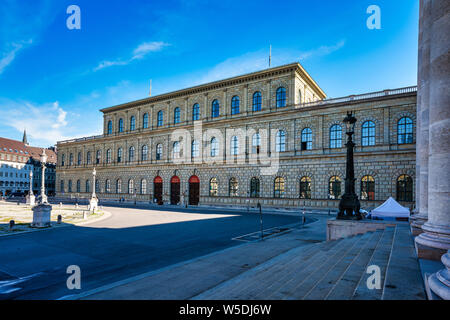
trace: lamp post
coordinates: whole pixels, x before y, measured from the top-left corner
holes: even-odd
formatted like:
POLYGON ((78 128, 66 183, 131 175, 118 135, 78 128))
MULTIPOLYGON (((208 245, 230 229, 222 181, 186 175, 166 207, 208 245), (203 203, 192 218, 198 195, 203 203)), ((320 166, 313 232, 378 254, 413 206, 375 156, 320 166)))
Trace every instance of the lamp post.
POLYGON ((32 185, 33 177, 33 173, 34 172, 30 171, 29 176, 30 180, 29 193, 26 198, 26 203, 31 206, 34 206, 35 204, 35 197, 33 193, 32 185))
POLYGON ((358 197, 355 192, 354 162, 353 152, 355 145, 352 139, 352 135, 354 134, 355 124, 357 120, 352 114, 352 112, 347 112, 347 116, 343 121, 346 127, 346 134, 348 135, 348 139, 346 145, 347 151, 346 168, 345 187, 345 191, 339 203, 339 210, 338 214, 337 219, 350 220, 361 220, 362 218, 360 212, 360 203, 358 197))
POLYGON ((45 149, 42 149, 42 154, 40 155, 41 165, 41 188, 40 195, 38 198, 38 203, 41 204, 48 204, 47 197, 45 194, 45 172, 46 166, 47 156, 45 152, 45 149))
POLYGON ((89 204, 89 211, 94 212, 97 210, 98 206, 98 199, 96 195, 96 170, 94 166, 92 174, 93 176, 93 180, 92 193, 91 198, 89 204))
MULTIPOLYGON (((37 205, 32 208, 33 214, 33 221, 31 226, 37 228, 43 228, 51 226, 51 216, 52 206, 48 204, 47 197, 45 194, 45 168, 46 168, 45 164, 47 160, 47 156, 45 153, 45 148, 40 156, 41 166, 41 192, 38 198, 37 205)), ((31 194, 33 189, 30 188, 31 194)))

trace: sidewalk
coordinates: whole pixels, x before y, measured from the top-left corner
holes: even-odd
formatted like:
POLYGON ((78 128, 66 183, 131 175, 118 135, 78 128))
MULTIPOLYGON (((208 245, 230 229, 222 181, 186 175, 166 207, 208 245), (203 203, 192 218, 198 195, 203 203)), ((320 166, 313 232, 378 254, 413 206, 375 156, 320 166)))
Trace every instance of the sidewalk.
POLYGON ((328 217, 321 215, 312 215, 310 215, 318 220, 301 228, 293 229, 287 233, 257 242, 249 242, 201 257, 128 279, 86 292, 78 295, 63 297, 65 299, 87 299, 91 300, 102 299, 153 299, 164 300, 169 299, 184 300, 192 298, 261 264, 294 248, 307 247, 326 240, 326 221, 328 217))

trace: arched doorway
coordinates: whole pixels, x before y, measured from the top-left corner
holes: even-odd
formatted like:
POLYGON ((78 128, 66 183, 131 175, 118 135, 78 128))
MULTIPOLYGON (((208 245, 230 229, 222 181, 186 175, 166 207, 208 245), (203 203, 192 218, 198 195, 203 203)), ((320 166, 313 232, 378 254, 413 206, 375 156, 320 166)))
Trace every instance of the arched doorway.
POLYGON ((194 175, 190 177, 189 182, 189 205, 198 205, 199 201, 200 180, 199 179, 197 176, 194 175))
POLYGON ((170 195, 170 201, 172 205, 175 205, 179 203, 180 201, 180 179, 178 176, 174 176, 171 178, 170 195))
POLYGON ((162 192, 163 190, 163 181, 161 177, 160 176, 156 176, 154 180, 154 202, 155 202, 161 205, 163 204, 162 192))

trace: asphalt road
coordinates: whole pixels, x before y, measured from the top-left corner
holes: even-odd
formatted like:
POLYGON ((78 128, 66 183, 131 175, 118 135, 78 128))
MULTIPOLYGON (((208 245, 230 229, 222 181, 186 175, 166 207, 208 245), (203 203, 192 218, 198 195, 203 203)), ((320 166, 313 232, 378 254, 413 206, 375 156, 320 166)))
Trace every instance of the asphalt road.
MULTIPOLYGON (((241 242, 231 239, 236 237, 260 230, 259 214, 233 211, 221 211, 201 208, 189 209, 172 209, 164 208, 156 210, 128 208, 105 207, 112 215, 107 219, 82 226, 73 226, 5 237, 0 237, 0 299, 57 299, 64 296, 75 294, 134 276, 240 244, 241 242), (81 290, 68 290, 66 284, 69 275, 66 271, 69 265, 78 265, 81 270, 81 290)), ((263 213, 264 229, 299 222, 299 217, 263 213)))

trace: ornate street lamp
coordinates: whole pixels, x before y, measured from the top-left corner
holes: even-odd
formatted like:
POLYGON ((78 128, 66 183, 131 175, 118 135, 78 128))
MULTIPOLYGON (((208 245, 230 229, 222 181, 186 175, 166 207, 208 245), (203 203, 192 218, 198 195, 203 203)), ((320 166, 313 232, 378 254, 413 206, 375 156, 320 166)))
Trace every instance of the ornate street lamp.
POLYGON ((38 203, 41 204, 47 204, 48 202, 47 197, 45 193, 45 172, 46 166, 47 156, 45 152, 45 149, 42 149, 42 154, 40 155, 41 167, 41 190, 40 195, 38 198, 38 203))
POLYGON ((360 212, 360 203, 357 195, 355 192, 354 162, 353 153, 355 145, 352 139, 352 135, 354 134, 355 124, 357 120, 352 114, 352 112, 347 112, 347 116, 343 121, 346 127, 346 134, 348 135, 348 139, 346 145, 347 151, 346 168, 345 187, 345 191, 339 203, 339 211, 337 219, 350 220, 358 220, 362 219, 360 212))
POLYGON ((89 204, 89 211, 94 212, 98 209, 98 199, 96 195, 96 171, 94 166, 92 174, 93 176, 93 178, 92 195, 89 204))
POLYGON ((26 198, 26 203, 31 206, 34 206, 35 204, 35 196, 34 196, 32 187, 33 183, 33 173, 30 169, 29 178, 30 178, 29 193, 26 198))

